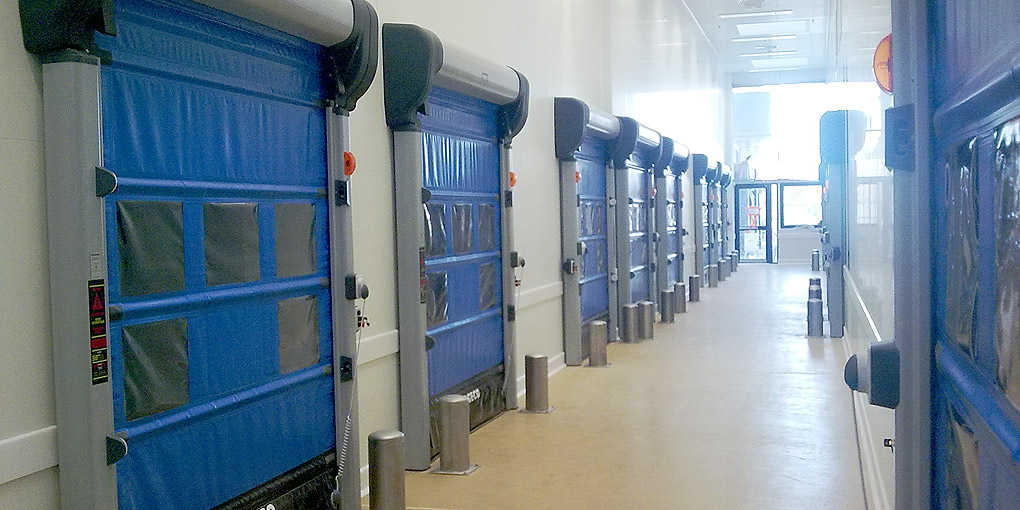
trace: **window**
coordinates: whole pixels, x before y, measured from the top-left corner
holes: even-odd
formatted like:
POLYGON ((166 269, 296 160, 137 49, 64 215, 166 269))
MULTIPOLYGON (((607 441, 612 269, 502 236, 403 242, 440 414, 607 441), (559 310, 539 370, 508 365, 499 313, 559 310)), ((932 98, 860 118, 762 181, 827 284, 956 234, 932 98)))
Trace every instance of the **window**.
POLYGON ((817 226, 822 222, 822 186, 818 184, 783 184, 781 187, 782 227, 817 226))

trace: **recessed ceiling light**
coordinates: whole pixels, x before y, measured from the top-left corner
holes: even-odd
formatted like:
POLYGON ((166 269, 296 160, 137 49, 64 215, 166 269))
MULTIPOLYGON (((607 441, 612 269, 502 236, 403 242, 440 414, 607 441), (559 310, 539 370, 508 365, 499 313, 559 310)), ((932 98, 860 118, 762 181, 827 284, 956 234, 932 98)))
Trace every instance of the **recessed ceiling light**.
POLYGON ((739 37, 730 39, 733 42, 747 42, 768 41, 789 40, 793 40, 798 37, 794 34, 786 34, 782 35, 763 36, 757 37, 739 37))
POLYGON ((720 14, 719 17, 723 19, 755 17, 793 14, 793 9, 782 9, 784 10, 759 11, 740 13, 730 13, 720 14))
POLYGON ((795 67, 784 67, 786 68, 764 69, 752 69, 745 72, 753 73, 770 72, 791 71, 800 70, 803 68, 795 67))
POLYGON ((738 55, 738 57, 763 57, 780 56, 784 56, 793 55, 799 52, 795 50, 785 50, 783 51, 777 51, 754 53, 743 53, 738 55))
POLYGON ((787 57, 785 58, 761 59, 753 59, 751 62, 754 68, 763 68, 774 69, 786 67, 806 66, 810 60, 806 57, 787 57))
POLYGON ((769 36, 777 34, 802 34, 808 32, 807 20, 792 20, 790 21, 760 22, 754 23, 740 23, 736 25, 740 37, 752 37, 769 36))

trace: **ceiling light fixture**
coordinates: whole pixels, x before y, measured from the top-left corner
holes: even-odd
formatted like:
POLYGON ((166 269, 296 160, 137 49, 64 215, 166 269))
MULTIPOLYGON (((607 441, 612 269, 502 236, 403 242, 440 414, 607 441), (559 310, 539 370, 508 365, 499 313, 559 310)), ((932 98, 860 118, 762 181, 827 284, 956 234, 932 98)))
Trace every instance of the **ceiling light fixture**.
POLYGON ((793 14, 793 9, 784 9, 782 10, 762 11, 758 11, 742 13, 732 13, 718 14, 721 19, 743 18, 752 17, 757 17, 781 15, 793 14))
POLYGON ((796 55, 799 52, 796 50, 785 50, 783 51, 776 51, 756 53, 743 53, 738 55, 738 57, 759 57, 782 56, 796 55))
POLYGON ((789 40, 793 40, 798 37, 794 34, 786 34, 782 35, 765 36, 757 37, 739 37, 730 39, 733 42, 749 42, 770 41, 789 40))
POLYGON ((787 68, 765 69, 753 69, 745 71, 751 73, 772 72, 791 71, 801 70, 803 68, 793 67, 785 67, 787 68))

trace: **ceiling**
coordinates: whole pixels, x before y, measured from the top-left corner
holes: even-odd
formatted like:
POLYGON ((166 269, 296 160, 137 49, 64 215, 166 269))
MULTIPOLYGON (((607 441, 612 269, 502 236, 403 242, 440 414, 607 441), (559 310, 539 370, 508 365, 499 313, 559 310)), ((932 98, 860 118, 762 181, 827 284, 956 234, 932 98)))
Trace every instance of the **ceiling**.
POLYGON ((733 85, 739 86, 819 81, 860 80, 870 79, 874 49, 882 38, 890 33, 891 19, 891 0, 685 0, 695 17, 718 54, 725 70, 731 73, 733 85))

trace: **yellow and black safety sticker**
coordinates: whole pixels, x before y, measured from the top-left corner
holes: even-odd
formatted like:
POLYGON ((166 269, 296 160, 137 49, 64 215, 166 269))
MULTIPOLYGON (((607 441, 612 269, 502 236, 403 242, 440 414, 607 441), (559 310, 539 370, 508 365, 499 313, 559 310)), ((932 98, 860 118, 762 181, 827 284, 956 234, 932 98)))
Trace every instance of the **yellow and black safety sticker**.
POLYGON ((92 385, 109 382, 108 332, 106 314, 105 282, 102 278, 88 281, 91 359, 92 371, 92 385))

